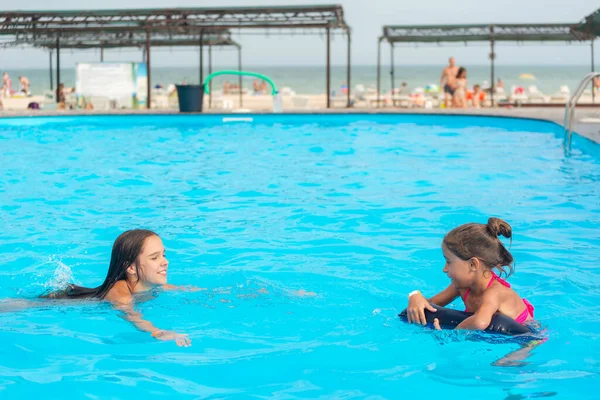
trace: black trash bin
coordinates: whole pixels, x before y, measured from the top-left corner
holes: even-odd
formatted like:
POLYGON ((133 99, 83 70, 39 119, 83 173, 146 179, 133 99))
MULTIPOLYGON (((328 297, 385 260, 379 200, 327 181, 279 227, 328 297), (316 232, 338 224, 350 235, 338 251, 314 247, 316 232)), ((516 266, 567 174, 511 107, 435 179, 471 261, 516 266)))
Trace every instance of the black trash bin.
POLYGON ((203 85, 176 85, 177 92, 180 112, 202 112, 203 95, 204 91, 203 89, 203 85))

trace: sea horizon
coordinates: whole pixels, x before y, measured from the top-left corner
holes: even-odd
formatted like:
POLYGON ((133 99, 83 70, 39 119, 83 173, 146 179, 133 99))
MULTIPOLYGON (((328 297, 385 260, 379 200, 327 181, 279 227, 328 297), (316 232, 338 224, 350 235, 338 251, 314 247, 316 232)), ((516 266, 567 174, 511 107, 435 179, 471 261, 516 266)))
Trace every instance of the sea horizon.
MULTIPOLYGON (((554 65, 542 64, 498 64, 495 68, 495 79, 502 79, 507 90, 514 86, 528 87, 533 85, 546 94, 558 92, 561 86, 566 86, 573 90, 590 70, 590 66, 575 64, 554 65), (521 79, 523 74, 533 75, 534 79, 521 79)), ((251 64, 243 66, 244 70, 262 73, 272 79, 280 88, 287 87, 299 94, 326 94, 326 69, 325 65, 281 66, 251 64)), ((439 85, 440 76, 444 65, 420 64, 401 64, 395 66, 395 87, 399 87, 403 81, 412 89, 429 85, 439 85)), ((167 86, 174 83, 184 83, 195 84, 199 82, 199 66, 171 66, 153 65, 150 84, 167 86)), ((11 76, 14 88, 18 89, 18 75, 27 75, 31 83, 31 93, 42 94, 50 89, 50 68, 24 68, 18 69, 5 69, 11 76)), ((377 83, 377 65, 358 65, 351 66, 351 87, 361 84, 366 88, 375 88, 377 83)), ((489 85, 491 78, 491 65, 473 65, 466 65, 469 88, 474 84, 489 85)), ((336 91, 348 82, 346 66, 332 65, 331 72, 331 90, 336 91)), ((68 88, 75 85, 75 65, 61 68, 61 80, 68 88)), ((389 65, 382 65, 381 74, 381 92, 389 91, 391 86, 389 65)), ((238 78, 233 76, 220 76, 213 81, 213 88, 221 88, 225 81, 236 82, 238 78)), ((220 65, 213 65, 213 71, 225 69, 237 69, 234 65, 220 65)), ((244 78, 243 87, 252 88, 252 78, 244 78)), ((56 71, 53 65, 53 87, 56 87, 56 71)), ((203 78, 208 77, 208 68, 205 64, 203 78)))

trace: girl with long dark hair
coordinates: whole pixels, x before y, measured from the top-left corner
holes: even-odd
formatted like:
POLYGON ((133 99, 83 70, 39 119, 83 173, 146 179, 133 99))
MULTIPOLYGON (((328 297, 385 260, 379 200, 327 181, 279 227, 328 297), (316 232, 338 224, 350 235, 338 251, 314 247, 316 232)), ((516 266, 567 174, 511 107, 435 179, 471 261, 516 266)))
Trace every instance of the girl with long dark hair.
MULTIPOLYGON (((157 234, 150 230, 137 229, 124 232, 114 242, 108 271, 104 281, 99 287, 89 288, 70 284, 66 289, 49 293, 40 297, 52 299, 96 299, 110 301, 114 307, 123 312, 126 319, 135 325, 139 330, 151 333, 152 337, 161 340, 175 340, 178 346, 190 346, 191 342, 187 335, 159 329, 150 322, 143 319, 141 314, 133 309, 134 294, 160 287, 169 290, 183 288, 167 284, 167 275, 169 264, 162 241, 157 234)), ((190 290, 201 290, 195 287, 190 290)))

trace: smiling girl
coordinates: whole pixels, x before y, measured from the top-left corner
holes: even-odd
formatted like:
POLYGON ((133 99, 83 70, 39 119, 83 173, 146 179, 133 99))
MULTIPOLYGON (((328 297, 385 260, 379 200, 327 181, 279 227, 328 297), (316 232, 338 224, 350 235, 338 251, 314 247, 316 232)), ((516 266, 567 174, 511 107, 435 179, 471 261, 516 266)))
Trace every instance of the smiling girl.
MULTIPOLYGON (((409 294, 409 303, 407 309, 408 322, 426 324, 424 309, 434 312, 437 310, 429 303, 444 307, 460 296, 465 304, 465 311, 473 314, 458 325, 456 329, 486 330, 495 312, 499 312, 523 324, 530 322, 533 318, 534 307, 525 299, 521 298, 504 279, 500 278, 494 271, 494 269, 509 276, 513 271, 513 257, 500 240, 500 235, 510 239, 512 235, 512 230, 509 224, 502 219, 490 218, 487 224, 469 223, 455 228, 445 236, 442 245, 442 250, 446 262, 443 271, 452 282, 447 288, 429 299, 425 298, 419 291, 414 291, 409 294)), ((435 327, 439 330, 439 323, 436 318, 435 327)))
POLYGON ((135 295, 157 288, 162 288, 166 290, 201 290, 197 288, 184 288, 167 284, 167 276, 169 265, 162 241, 157 234, 150 230, 137 229, 124 232, 115 240, 112 250, 111 259, 106 277, 103 283, 94 289, 70 284, 66 289, 46 294, 41 297, 55 299, 79 299, 94 298, 108 301, 117 309, 123 312, 126 319, 135 325, 139 330, 151 333, 152 337, 159 340, 175 340, 178 346, 190 346, 191 342, 187 335, 156 328, 151 322, 143 319, 141 314, 134 310, 135 295))

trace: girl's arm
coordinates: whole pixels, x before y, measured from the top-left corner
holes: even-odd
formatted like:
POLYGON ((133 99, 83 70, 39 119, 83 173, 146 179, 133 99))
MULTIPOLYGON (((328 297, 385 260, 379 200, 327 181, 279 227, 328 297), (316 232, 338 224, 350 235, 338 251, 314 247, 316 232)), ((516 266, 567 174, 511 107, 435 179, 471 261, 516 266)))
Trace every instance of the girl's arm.
POLYGON ((207 290, 206 288, 202 288, 190 285, 182 286, 178 286, 170 284, 166 284, 162 286, 164 290, 174 291, 176 290, 194 292, 207 290))
POLYGON ((467 318, 456 327, 456 329, 481 330, 485 330, 490 324, 494 313, 498 311, 500 304, 499 294, 491 288, 484 292, 481 305, 477 311, 471 316, 467 318))
POLYGON ((116 310, 123 312, 123 318, 134 325, 138 330, 151 333, 151 336, 158 340, 168 341, 169 340, 175 340, 178 346, 190 347, 191 342, 187 335, 179 334, 175 332, 158 329, 149 321, 144 319, 141 313, 134 310, 133 305, 133 297, 126 285, 116 283, 104 298, 109 301, 116 310))
POLYGON ((133 307, 133 297, 126 284, 125 283, 117 282, 108 292, 104 299, 109 301, 115 309, 122 312, 125 319, 133 324, 140 331, 152 333, 159 331, 151 322, 143 319, 141 313, 135 311, 133 307))
POLYGON ((418 323, 423 325, 427 324, 424 311, 426 309, 432 312, 438 311, 430 304, 430 302, 442 307, 450 303, 460 295, 454 285, 450 284, 446 289, 427 300, 423 295, 419 293, 412 295, 409 299, 409 303, 407 309, 407 318, 409 323, 418 323))
POLYGON ((451 284, 445 289, 439 293, 429 299, 429 302, 439 306, 444 307, 449 304, 456 299, 460 295, 459 292, 453 284, 451 284))

